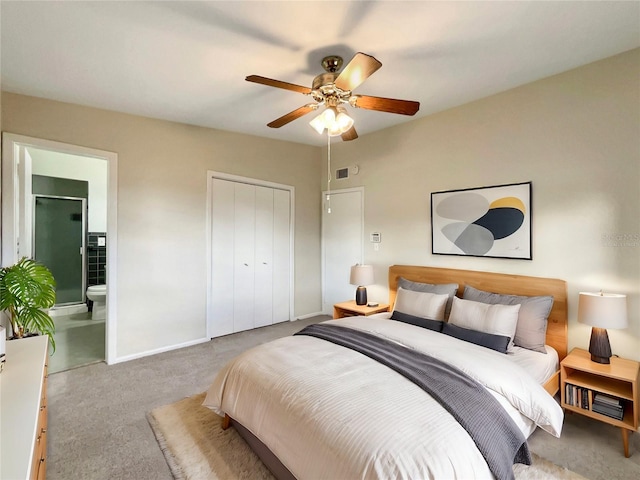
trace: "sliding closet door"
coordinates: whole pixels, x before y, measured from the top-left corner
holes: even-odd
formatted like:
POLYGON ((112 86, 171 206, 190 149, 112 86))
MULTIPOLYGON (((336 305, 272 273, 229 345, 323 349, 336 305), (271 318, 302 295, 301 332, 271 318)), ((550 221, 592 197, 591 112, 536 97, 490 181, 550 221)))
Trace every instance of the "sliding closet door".
POLYGON ((212 179, 211 251, 212 255, 210 324, 213 337, 290 320, 291 261, 291 193, 287 190, 220 179, 212 179))

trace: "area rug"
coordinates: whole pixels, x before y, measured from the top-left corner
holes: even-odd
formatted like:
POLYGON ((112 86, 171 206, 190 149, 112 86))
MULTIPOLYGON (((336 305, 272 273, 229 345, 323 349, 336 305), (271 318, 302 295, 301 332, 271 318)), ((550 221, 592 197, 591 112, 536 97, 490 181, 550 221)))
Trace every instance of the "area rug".
MULTIPOLYGON (((206 394, 202 393, 153 410, 147 417, 175 480, 275 480, 270 472, 233 428, 222 430, 220 424, 220 417, 201 405, 206 394)), ((586 480, 582 476, 547 461, 532 453, 533 461, 532 466, 518 465, 514 466, 515 478, 519 480, 586 480)))

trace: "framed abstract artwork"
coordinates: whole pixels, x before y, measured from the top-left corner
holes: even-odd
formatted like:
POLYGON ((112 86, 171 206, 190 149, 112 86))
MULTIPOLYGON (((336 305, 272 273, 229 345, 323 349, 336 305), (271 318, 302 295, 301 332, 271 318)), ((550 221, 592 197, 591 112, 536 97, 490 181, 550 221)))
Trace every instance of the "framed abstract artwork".
POLYGON ((531 182, 520 183, 437 192, 431 193, 431 218, 432 250, 433 254, 504 258, 532 260, 531 182))

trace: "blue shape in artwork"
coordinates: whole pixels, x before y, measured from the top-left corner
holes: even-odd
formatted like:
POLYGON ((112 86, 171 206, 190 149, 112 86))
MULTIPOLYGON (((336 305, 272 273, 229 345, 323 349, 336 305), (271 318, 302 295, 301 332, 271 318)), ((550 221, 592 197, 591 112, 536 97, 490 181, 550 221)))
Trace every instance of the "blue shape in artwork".
POLYGON ((482 226, 493 234, 494 239, 499 240, 507 237, 517 231, 522 225, 524 221, 524 214, 521 210, 514 208, 495 208, 489 210, 486 214, 473 223, 479 226, 482 226))

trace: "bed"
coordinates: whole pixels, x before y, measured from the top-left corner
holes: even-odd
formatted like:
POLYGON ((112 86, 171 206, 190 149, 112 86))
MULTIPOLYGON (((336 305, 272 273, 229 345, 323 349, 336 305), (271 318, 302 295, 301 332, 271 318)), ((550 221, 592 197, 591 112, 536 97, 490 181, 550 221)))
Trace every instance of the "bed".
POLYGON ((366 479, 415 478, 511 478, 513 474, 504 468, 504 454, 492 450, 508 448, 507 457, 526 463, 526 439, 538 426, 558 437, 562 426, 562 411, 553 397, 559 387, 559 362, 567 354, 567 304, 566 283, 561 280, 486 272, 413 266, 392 266, 389 270, 389 303, 396 306, 393 313, 328 321, 309 327, 315 330, 263 344, 238 356, 219 372, 203 403, 221 416, 223 429, 233 425, 278 478, 313 479, 317 478, 366 479), (516 335, 484 334, 479 343, 489 340, 491 348, 459 339, 471 329, 460 328, 461 313, 479 308, 498 313, 500 319, 519 314, 523 304, 509 305, 509 296, 538 298, 553 297, 548 313, 542 346, 536 351, 514 345, 516 335), (399 306, 425 307, 424 301, 449 318, 437 327, 455 329, 447 334, 411 323, 415 317, 399 310, 399 306), (407 293, 424 285, 437 287, 458 284, 447 301, 441 293, 407 293), (434 362, 438 377, 410 379, 411 375, 422 375, 427 368, 413 368, 421 362, 434 362), (451 375, 473 385, 451 387, 439 377, 451 375), (536 378, 528 373, 542 360, 536 378), (476 388, 467 394, 457 388, 476 388), (484 302, 470 300, 479 294, 484 302), (443 391, 432 391, 443 382, 443 391), (402 321, 388 317, 405 315, 402 321))

